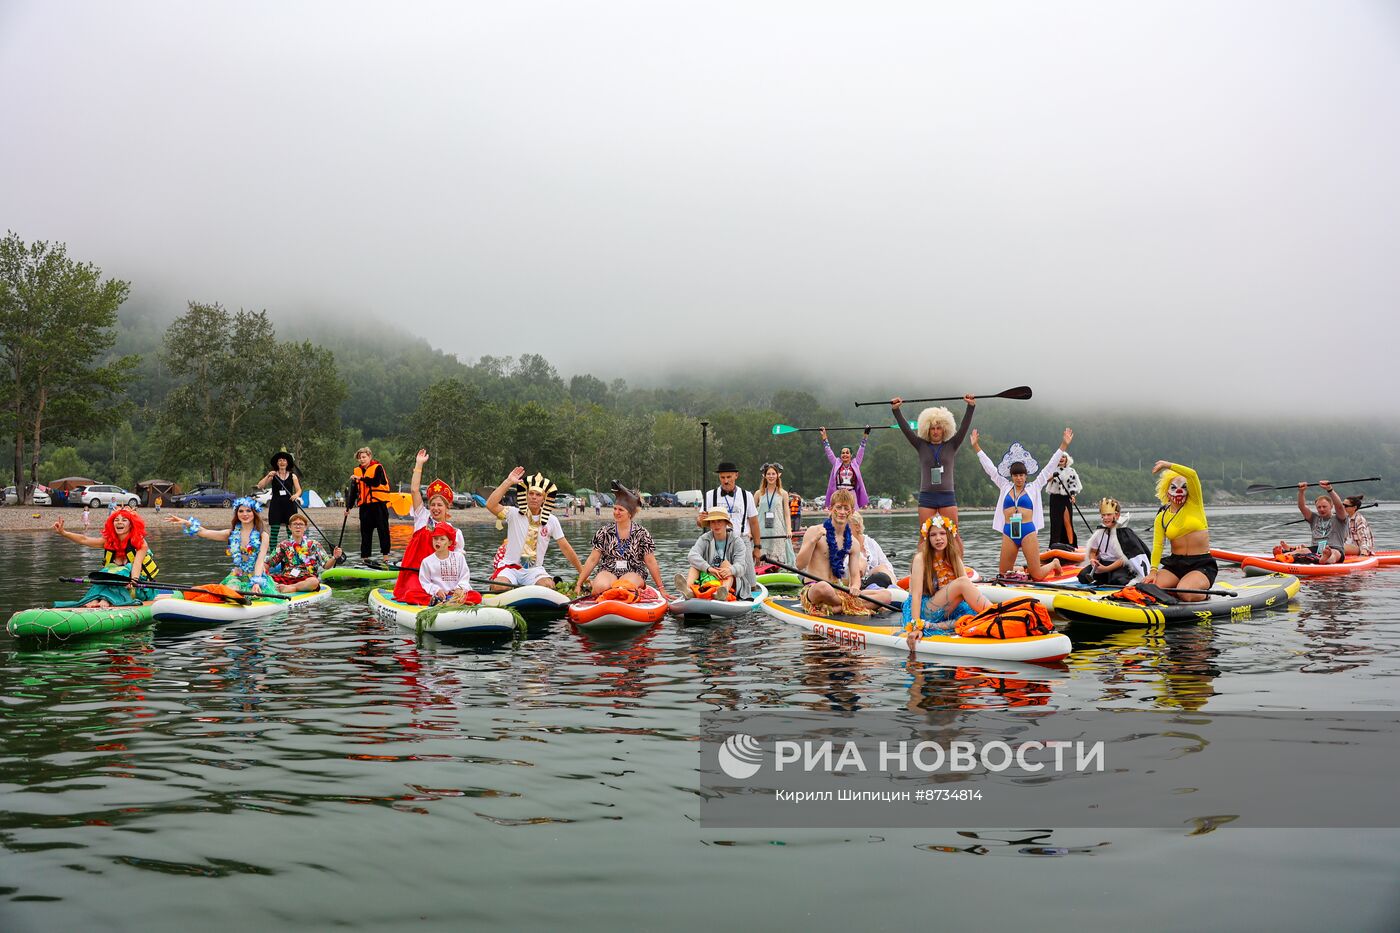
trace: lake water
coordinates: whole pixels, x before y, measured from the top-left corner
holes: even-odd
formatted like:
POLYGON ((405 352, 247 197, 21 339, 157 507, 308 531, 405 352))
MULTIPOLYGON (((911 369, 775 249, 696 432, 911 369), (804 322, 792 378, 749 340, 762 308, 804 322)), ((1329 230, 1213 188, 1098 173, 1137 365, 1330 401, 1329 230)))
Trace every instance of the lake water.
MULTIPOLYGON (((1400 569, 1307 584, 1289 609, 1236 623, 1176 628, 1165 633, 1072 626, 1075 650, 1062 669, 1005 674, 994 662, 960 665, 836 647, 757 613, 737 622, 685 627, 669 621, 637 635, 599 641, 556 621, 511 644, 473 648, 422 640, 377 622, 363 603, 336 600, 270 619, 191 633, 137 632, 46 651, 24 650, 0 634, 0 833, 0 930, 388 928, 885 930, 929 924, 997 929, 1396 929, 1400 924, 1400 831, 1388 830, 1005 830, 712 830, 699 825, 697 733, 701 712, 767 707, 834 710, 972 708, 1038 703, 1052 709, 1395 710, 1400 672, 1400 569)), ((0 607, 8 613, 72 593, 53 579, 95 568, 94 553, 44 533, 0 536, 0 607)), ((157 542, 164 580, 202 582, 223 568, 219 546, 162 533, 157 542)), ((1214 543, 1264 550, 1289 512, 1225 511, 1211 515, 1214 543)), ((679 570, 695 531, 679 522, 650 523, 665 571, 679 570)), ((875 515, 869 527, 906 570, 916 519, 875 515)), ((985 516, 968 516, 969 563, 994 572, 994 540, 985 516)), ((495 530, 469 525, 467 556, 480 569, 499 541, 495 530)), ((1400 546, 1400 512, 1368 512, 1381 546, 1400 546)), ((592 532, 574 524, 567 533, 582 548, 592 532)))

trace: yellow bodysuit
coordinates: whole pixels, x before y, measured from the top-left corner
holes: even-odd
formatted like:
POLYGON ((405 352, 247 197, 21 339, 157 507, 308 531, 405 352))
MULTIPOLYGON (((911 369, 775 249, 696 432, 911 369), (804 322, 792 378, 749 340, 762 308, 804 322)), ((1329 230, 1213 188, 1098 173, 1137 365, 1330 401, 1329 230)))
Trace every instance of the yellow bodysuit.
MULTIPOLYGON (((1190 467, 1173 463, 1170 470, 1186 479, 1188 490, 1187 500, 1179 511, 1173 513, 1166 509, 1159 510, 1154 521, 1154 535, 1150 566, 1155 570, 1159 568, 1165 539, 1173 541, 1186 534, 1207 529, 1208 525, 1205 513, 1202 487, 1197 473, 1190 467)), ((1168 474, 1161 486, 1159 496, 1165 499, 1165 490, 1171 478, 1168 474)))

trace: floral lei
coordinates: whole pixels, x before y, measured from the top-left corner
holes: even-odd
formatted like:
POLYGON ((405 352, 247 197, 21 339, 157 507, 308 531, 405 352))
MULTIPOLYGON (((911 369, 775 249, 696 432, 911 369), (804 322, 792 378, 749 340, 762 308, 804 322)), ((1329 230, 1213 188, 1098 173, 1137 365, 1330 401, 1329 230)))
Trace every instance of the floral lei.
POLYGON ((261 542, 260 532, 255 528, 244 535, 242 527, 238 526, 231 530, 228 541, 229 546, 226 550, 226 555, 230 556, 236 569, 246 572, 251 571, 255 565, 261 542), (235 536, 239 538, 240 545, 235 548, 234 543, 235 536))
POLYGON ((837 547, 833 522, 828 518, 823 523, 825 530, 829 564, 835 579, 840 580, 844 578, 846 570, 846 562, 852 548, 852 533, 848 524, 844 530, 843 545, 839 550, 837 547))

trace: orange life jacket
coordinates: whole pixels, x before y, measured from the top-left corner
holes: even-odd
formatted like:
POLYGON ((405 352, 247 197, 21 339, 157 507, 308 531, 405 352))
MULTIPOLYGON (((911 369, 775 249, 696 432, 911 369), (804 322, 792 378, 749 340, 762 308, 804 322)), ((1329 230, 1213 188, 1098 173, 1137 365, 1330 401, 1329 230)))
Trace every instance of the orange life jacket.
POLYGON ((357 482, 358 498, 357 505, 364 505, 373 502, 387 502, 390 491, 387 472, 378 461, 372 459, 367 468, 363 469, 356 465, 353 475, 361 482, 357 482), (383 485, 370 486, 365 480, 374 475, 377 467, 383 480, 383 485))
POLYGON ((1048 609, 1032 597, 1021 597, 997 604, 973 616, 964 616, 955 622, 956 633, 959 637, 1009 639, 1046 635, 1053 632, 1053 626, 1048 609))

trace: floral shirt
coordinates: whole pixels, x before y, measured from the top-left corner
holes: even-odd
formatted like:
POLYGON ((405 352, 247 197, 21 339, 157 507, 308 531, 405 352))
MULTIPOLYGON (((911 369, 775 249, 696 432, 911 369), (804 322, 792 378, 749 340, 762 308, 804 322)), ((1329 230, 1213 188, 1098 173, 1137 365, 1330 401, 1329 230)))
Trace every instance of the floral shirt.
POLYGON ((636 573, 646 579, 645 555, 655 553, 654 540, 646 529, 634 523, 630 529, 629 535, 624 539, 619 535, 616 524, 605 525, 596 532, 592 542, 592 548, 600 553, 599 568, 618 575, 628 572, 636 573))
POLYGON ((316 541, 305 535, 299 543, 287 538, 279 543, 269 559, 268 573, 272 574, 299 577, 318 576, 329 562, 329 557, 322 546, 316 541))

